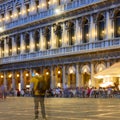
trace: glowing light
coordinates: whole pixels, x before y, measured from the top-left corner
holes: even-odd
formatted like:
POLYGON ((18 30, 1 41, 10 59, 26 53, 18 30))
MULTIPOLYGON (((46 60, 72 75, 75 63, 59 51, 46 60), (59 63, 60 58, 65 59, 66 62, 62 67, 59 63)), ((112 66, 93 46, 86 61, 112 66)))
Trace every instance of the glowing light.
POLYGON ((1 75, 1 79, 2 78, 5 76, 1 75))
POLYGON ((58 74, 62 73, 60 72, 62 71, 58 71, 58 74))
POLYGON ((61 14, 61 13, 60 9, 55 9, 55 14, 61 14))
POLYGON ((26 73, 26 77, 30 76, 28 75, 30 74, 26 73))
POLYGON ((46 72, 46 75, 49 75, 49 72, 46 72))
POLYGON ((57 83, 57 87, 61 87, 61 83, 57 83))
POLYGON ((17 77, 19 77, 19 74, 17 74, 17 77))
POLYGON ((70 74, 74 73, 73 72, 72 68, 70 71, 70 74))
POLYGON ((11 78, 12 77, 12 73, 11 75, 10 73, 8 77, 11 78))

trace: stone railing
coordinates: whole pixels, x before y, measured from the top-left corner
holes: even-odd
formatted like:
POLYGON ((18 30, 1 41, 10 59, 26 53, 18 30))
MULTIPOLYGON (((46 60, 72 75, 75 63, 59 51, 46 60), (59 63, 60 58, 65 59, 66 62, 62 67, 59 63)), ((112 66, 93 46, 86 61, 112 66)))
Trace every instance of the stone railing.
POLYGON ((66 47, 53 49, 42 51, 31 53, 22 54, 17 56, 13 56, 2 58, 0 60, 0 64, 6 64, 8 63, 19 62, 33 60, 48 58, 56 57, 61 56, 71 55, 75 54, 79 54, 87 52, 93 52, 102 50, 106 50, 106 49, 108 50, 115 49, 119 48, 120 44, 120 39, 109 39, 111 40, 107 40, 94 42, 82 44, 77 45, 73 46, 66 47))

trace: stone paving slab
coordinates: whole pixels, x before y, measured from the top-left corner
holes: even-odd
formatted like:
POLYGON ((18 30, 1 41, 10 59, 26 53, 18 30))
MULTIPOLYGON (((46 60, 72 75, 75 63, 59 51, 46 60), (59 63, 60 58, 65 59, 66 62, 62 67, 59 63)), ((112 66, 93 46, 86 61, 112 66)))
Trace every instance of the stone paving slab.
MULTIPOLYGON (((103 99, 85 98, 46 98, 45 100, 46 108, 46 112, 48 120, 120 120, 120 99, 113 99, 115 98, 107 99, 103 99)), ((34 109, 33 98, 29 97, 8 97, 6 101, 4 101, 0 100, 0 120, 33 120, 34 116, 34 109)), ((39 119, 42 120, 41 118, 41 114, 40 113, 39 119)))

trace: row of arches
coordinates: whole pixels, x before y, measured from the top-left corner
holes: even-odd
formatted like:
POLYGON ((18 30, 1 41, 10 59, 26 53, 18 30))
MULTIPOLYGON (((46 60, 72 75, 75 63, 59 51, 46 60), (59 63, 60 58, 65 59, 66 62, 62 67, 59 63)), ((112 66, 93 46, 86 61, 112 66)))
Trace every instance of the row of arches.
MULTIPOLYGON (((69 87, 76 88, 74 87, 86 86, 90 86, 92 85, 91 80, 91 69, 89 65, 87 64, 82 66, 80 71, 77 71, 77 69, 74 65, 70 65, 65 67, 65 72, 63 71, 64 67, 62 66, 57 66, 52 69, 48 67, 43 69, 44 68, 39 67, 30 69, 26 69, 13 71, 0 72, 0 84, 6 84, 9 90, 10 89, 12 88, 17 89, 23 89, 29 87, 30 83, 30 80, 32 76, 32 71, 35 71, 37 73, 43 73, 45 77, 49 83, 50 87, 52 88, 59 87, 63 87, 65 83, 67 83, 69 87)), ((96 71, 98 72, 104 70, 106 68, 105 64, 101 63, 96 65, 96 71)))

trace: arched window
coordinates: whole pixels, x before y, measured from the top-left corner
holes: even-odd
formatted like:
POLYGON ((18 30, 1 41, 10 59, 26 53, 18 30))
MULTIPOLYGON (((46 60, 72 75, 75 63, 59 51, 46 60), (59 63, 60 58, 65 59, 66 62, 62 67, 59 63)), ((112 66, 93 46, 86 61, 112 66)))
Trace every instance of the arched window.
POLYGON ((57 28, 56 32, 57 38, 57 47, 62 47, 62 29, 60 25, 58 25, 57 28))
POLYGON ((16 52, 18 54, 20 54, 20 35, 17 35, 16 38, 15 42, 16 40, 16 49, 17 47, 16 52))
POLYGON ((39 43, 40 35, 39 31, 35 31, 34 37, 35 43, 35 51, 39 51, 39 43))
POLYGON ((49 28, 46 28, 45 31, 46 44, 46 49, 50 49, 50 37, 51 37, 49 28))
POLYGON ((8 55, 11 56, 12 54, 12 38, 8 38, 8 42, 7 40, 8 44, 7 42, 8 46, 8 55))
POLYGON ((50 0, 46 0, 47 8, 48 10, 50 7, 50 0))
POLYGON ((36 3, 37 11, 38 13, 39 11, 39 0, 36 0, 35 3, 36 3))
POLYGON ((30 50, 30 45, 29 47, 30 43, 30 37, 28 33, 26 33, 25 36, 25 51, 27 54, 30 50))
POLYGON ((4 40, 2 40, 1 43, 1 57, 4 57, 4 40))
POLYGON ((83 43, 85 43, 89 42, 89 24, 88 19, 84 19, 82 25, 82 37, 83 43))
POLYGON ((116 37, 120 37, 120 11, 119 11, 115 14, 114 21, 114 36, 116 37))
POLYGON ((105 19, 103 15, 100 15, 97 20, 97 34, 98 40, 103 40, 105 37, 105 19))
POLYGON ((74 45, 75 41, 75 32, 74 23, 70 22, 69 27, 69 32, 68 30, 69 36, 69 45, 74 45))

